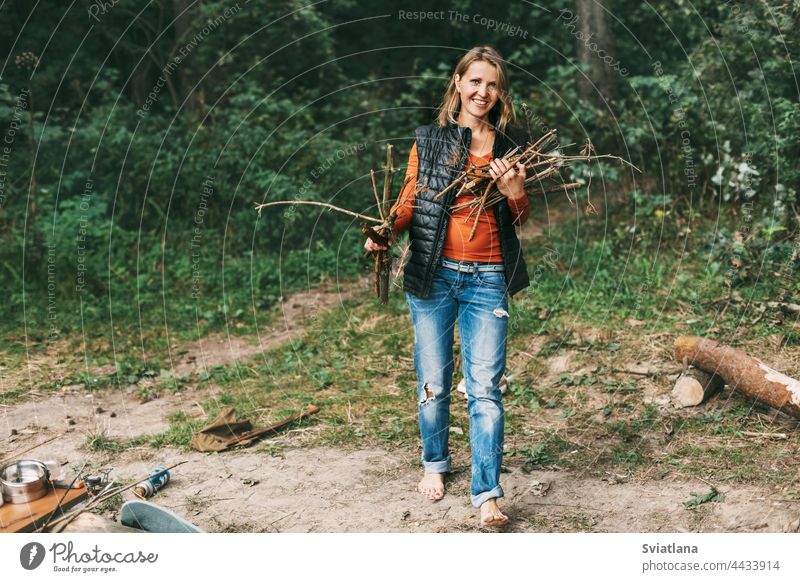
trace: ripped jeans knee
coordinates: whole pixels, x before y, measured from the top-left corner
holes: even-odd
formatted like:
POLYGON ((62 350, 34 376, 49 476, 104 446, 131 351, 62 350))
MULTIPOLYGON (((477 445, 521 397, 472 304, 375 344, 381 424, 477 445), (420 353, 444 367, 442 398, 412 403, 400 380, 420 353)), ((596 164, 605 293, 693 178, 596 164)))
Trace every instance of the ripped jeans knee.
POLYGON ((420 406, 423 406, 433 404, 438 399, 440 399, 445 392, 443 386, 439 385, 438 386, 425 381, 419 390, 419 398, 418 402, 420 406))

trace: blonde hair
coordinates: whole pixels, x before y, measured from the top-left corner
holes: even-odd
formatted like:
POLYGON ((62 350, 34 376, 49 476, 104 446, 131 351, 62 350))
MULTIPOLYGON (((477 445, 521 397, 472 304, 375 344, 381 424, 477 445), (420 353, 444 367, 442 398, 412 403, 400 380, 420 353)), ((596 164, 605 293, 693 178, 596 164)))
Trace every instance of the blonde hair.
POLYGON ((472 48, 460 59, 450 79, 438 111, 437 123, 440 127, 444 127, 449 123, 457 123, 457 118, 461 105, 460 95, 456 88, 456 74, 461 80, 471 64, 477 61, 484 61, 494 66, 498 75, 498 101, 489 113, 489 120, 496 129, 503 131, 509 123, 513 123, 516 119, 512 101, 509 95, 509 85, 508 74, 505 62, 497 49, 490 46, 485 45, 472 48))

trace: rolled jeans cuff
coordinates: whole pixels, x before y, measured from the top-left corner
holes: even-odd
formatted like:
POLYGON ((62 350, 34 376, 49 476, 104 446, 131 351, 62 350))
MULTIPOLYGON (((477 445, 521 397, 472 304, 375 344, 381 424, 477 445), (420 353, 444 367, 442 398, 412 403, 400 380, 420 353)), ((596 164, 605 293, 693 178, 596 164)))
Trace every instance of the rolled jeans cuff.
POLYGON ((447 458, 443 460, 439 461, 425 461, 423 458, 422 463, 426 473, 446 473, 450 471, 451 464, 452 458, 451 454, 448 454, 447 458))
POLYGON ((478 495, 471 495, 471 500, 473 507, 480 508, 482 504, 489 500, 489 499, 503 497, 504 493, 500 485, 499 485, 486 492, 484 492, 478 495))

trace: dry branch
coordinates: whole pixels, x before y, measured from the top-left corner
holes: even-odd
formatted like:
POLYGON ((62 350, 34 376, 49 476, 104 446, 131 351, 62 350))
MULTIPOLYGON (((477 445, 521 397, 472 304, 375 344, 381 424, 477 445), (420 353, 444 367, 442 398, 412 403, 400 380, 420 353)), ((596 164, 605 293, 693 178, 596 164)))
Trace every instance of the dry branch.
POLYGON ((226 441, 225 446, 227 448, 237 445, 246 443, 260 437, 277 431, 291 423, 317 413, 321 410, 318 406, 312 404, 307 406, 304 410, 289 417, 283 420, 266 427, 249 431, 233 437, 226 441))
POLYGON ((4 464, 8 461, 10 461, 13 459, 18 459, 22 458, 22 455, 35 449, 41 446, 59 438, 64 435, 59 434, 38 443, 24 450, 15 452, 8 456, 0 460, 0 464, 4 464))
MULTIPOLYGON (((394 171, 393 160, 393 146, 388 143, 385 171, 382 204, 379 205, 381 215, 384 219, 385 228, 381 229, 377 234, 382 234, 388 239, 384 245, 388 247, 394 221, 394 215, 388 218, 385 218, 389 215, 394 171)), ((389 283, 391 268, 391 255, 389 250, 377 251, 375 258, 376 284, 376 292, 382 304, 388 304, 389 283)))
MULTIPOLYGON (((314 201, 294 200, 278 201, 256 204, 255 208, 260 217, 262 209, 282 205, 298 205, 319 206, 376 224, 373 226, 361 223, 361 229, 372 241, 381 246, 389 246, 395 220, 397 215, 391 209, 393 182, 393 175, 400 170, 393 165, 393 145, 387 144, 387 157, 382 196, 378 192, 374 171, 370 172, 372 187, 378 213, 381 218, 376 218, 358 213, 327 203, 314 201)), ((388 302, 389 283, 391 272, 391 252, 387 251, 375 251, 375 285, 376 293, 384 304, 388 302)), ((401 194, 405 190, 409 177, 402 183, 401 194)), ((402 205, 403 199, 397 201, 397 207, 402 205)), ((406 196, 413 194, 409 192, 406 196)))
POLYGON ((260 215, 263 208, 279 205, 311 205, 324 207, 333 210, 368 221, 379 223, 383 222, 382 220, 367 216, 344 209, 327 203, 311 201, 293 200, 291 201, 278 201, 260 204, 256 204, 255 209, 260 215))

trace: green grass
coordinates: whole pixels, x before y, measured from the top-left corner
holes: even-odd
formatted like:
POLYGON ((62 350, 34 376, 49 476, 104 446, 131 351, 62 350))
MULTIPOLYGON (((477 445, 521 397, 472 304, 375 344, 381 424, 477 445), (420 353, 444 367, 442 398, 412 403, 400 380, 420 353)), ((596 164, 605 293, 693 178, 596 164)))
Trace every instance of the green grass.
POLYGON ((508 454, 509 459, 516 459, 523 462, 521 466, 524 472, 529 472, 533 470, 546 469, 571 468, 580 464, 583 459, 583 456, 577 458, 571 455, 567 456, 566 453, 575 450, 575 444, 564 439, 554 434, 545 436, 542 440, 525 445, 519 446, 511 450, 508 454))
POLYGON ((110 513, 116 513, 120 510, 125 501, 123 495, 119 494, 110 497, 101 502, 90 511, 100 515, 107 515, 110 513))
MULTIPOLYGON (((23 353, 40 344, 45 345, 61 338, 84 340, 93 347, 91 355, 111 355, 115 349, 119 353, 150 351, 165 353, 167 339, 186 341, 223 331, 234 334, 254 334, 258 325, 264 325, 264 315, 277 305, 281 297, 335 280, 341 282, 356 279, 368 266, 361 258, 360 231, 350 228, 345 234, 339 249, 329 249, 319 241, 313 248, 282 248, 280 258, 272 252, 253 260, 252 251, 237 253, 226 247, 224 278, 217 253, 203 253, 199 267, 202 278, 199 294, 194 293, 192 267, 182 246, 175 244, 164 247, 165 256, 151 261, 131 255, 131 264, 115 265, 110 279, 107 270, 108 257, 98 257, 93 269, 86 274, 95 284, 87 287, 95 290, 95 296, 87 292, 81 297, 76 292, 72 272, 58 279, 54 296, 48 295, 47 285, 37 287, 34 281, 26 286, 24 301, 19 288, 10 289, 0 307, 0 334, 11 339, 9 353, 23 353)), ((141 240, 141 247, 161 248, 160 235, 150 240, 141 240)), ((223 248, 223 239, 203 240, 211 248, 223 248)), ((171 233, 177 241, 190 233, 171 233)), ((144 232, 145 239, 153 234, 144 232)))
POLYGON ((168 416, 166 420, 169 422, 169 429, 165 432, 150 438, 148 442, 151 447, 160 448, 168 446, 188 450, 193 433, 201 429, 207 422, 200 420, 192 420, 184 412, 177 412, 168 416))
POLYGON ((126 439, 120 439, 108 436, 105 430, 89 431, 82 446, 83 450, 95 452, 105 452, 115 454, 120 453, 128 449, 140 446, 149 443, 149 437, 142 436, 126 439))
MULTIPOLYGON (((748 322, 756 316, 746 302, 730 305, 719 320, 725 302, 714 303, 736 291, 748 299, 763 301, 775 299, 780 282, 770 275, 771 270, 779 270, 788 257, 769 256, 770 263, 759 264, 768 256, 754 252, 750 259, 762 272, 761 279, 755 279, 759 269, 752 269, 748 278, 730 277, 724 247, 710 245, 712 233, 726 230, 725 219, 731 220, 734 229, 737 218, 722 216, 719 223, 703 218, 696 218, 693 228, 697 235, 686 242, 666 236, 658 249, 623 233, 618 238, 605 232, 604 219, 573 221, 553 229, 547 238, 538 240, 525 250, 533 285, 522 302, 527 306, 545 307, 555 313, 567 314, 584 322, 604 326, 618 324, 629 318, 646 321, 649 331, 674 332, 676 324, 686 324, 686 334, 701 334, 715 326, 725 329, 742 328, 744 338, 757 338, 775 332, 774 327, 762 320, 753 325, 748 322)), ((536 329, 540 324, 537 310, 529 308, 518 326, 523 329, 536 329)), ((630 220, 622 214, 606 217, 612 222, 630 220)), ((794 292, 800 291, 795 281, 794 292)))
POLYGON ((105 431, 89 432, 83 446, 86 451, 100 452, 119 453, 127 448, 126 443, 125 443, 119 439, 109 437, 105 431))

